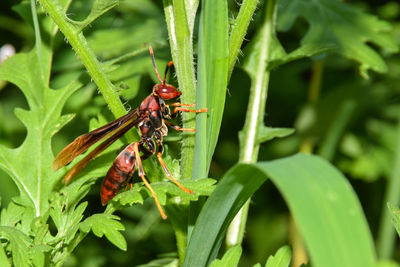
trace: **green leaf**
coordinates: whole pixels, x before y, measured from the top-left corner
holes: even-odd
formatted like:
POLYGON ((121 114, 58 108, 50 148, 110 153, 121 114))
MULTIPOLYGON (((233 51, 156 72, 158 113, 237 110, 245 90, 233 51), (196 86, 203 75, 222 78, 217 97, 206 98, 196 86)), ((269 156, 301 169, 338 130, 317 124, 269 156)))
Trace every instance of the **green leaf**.
POLYGON ((13 263, 16 267, 29 266, 30 258, 30 248, 31 243, 29 237, 22 232, 12 227, 6 226, 0 226, 0 238, 9 240, 10 245, 10 249, 12 254, 13 263))
POLYGON ((383 261, 379 261, 376 265, 376 267, 398 267, 400 266, 399 263, 398 263, 394 261, 390 261, 387 260, 383 261))
POLYGON ((238 245, 231 248, 225 253, 222 259, 216 259, 211 263, 210 267, 233 267, 238 265, 242 252, 242 248, 238 245))
POLYGON ((371 235, 359 202, 353 190, 343 175, 327 162, 315 156, 300 154, 283 159, 249 165, 240 164, 231 169, 223 178, 207 201, 198 218, 189 242, 184 266, 204 266, 216 257, 227 227, 241 207, 249 198, 269 177, 282 194, 303 237, 308 249, 313 266, 331 267, 336 266, 373 266, 376 259, 371 235))
MULTIPOLYGON (((207 196, 211 194, 215 187, 215 180, 211 179, 207 179, 189 180, 178 180, 185 187, 193 191, 193 194, 189 194, 185 192, 178 187, 171 181, 164 181, 150 184, 156 193, 161 205, 166 205, 168 198, 174 198, 176 202, 181 204, 185 203, 187 204, 191 201, 197 201, 200 196, 207 196)), ((121 209, 123 207, 130 206, 136 203, 142 204, 145 198, 153 196, 142 183, 139 183, 134 185, 132 190, 128 190, 119 194, 111 200, 107 210, 121 209), (141 191, 146 194, 142 196, 141 191)))
POLYGON ((71 20, 72 19, 68 19, 69 21, 70 22, 78 26, 79 26, 79 31, 82 31, 83 29, 84 28, 106 12, 116 6, 120 2, 117 0, 96 0, 93 4, 92 9, 91 7, 90 13, 84 20, 80 22, 71 20))
POLYGON ((198 53, 198 68, 197 70, 198 78, 196 102, 198 108, 208 108, 207 114, 198 114, 196 120, 196 127, 197 131, 196 138, 194 168, 194 177, 200 178, 207 177, 208 170, 215 147, 217 142, 224 109, 228 75, 228 59, 229 55, 228 38, 228 7, 226 1, 216 1, 208 0, 202 2, 202 9, 200 19, 198 53))
POLYGON ((91 230, 96 236, 101 237, 105 235, 109 241, 122 250, 126 250, 127 246, 125 239, 119 231, 126 229, 119 221, 119 217, 109 214, 94 214, 83 221, 80 225, 80 230, 85 233, 87 233, 91 230))
POLYGON ((265 267, 288 267, 290 263, 291 257, 291 250, 289 246, 283 246, 277 251, 275 255, 271 256, 270 255, 266 263, 265 267))
POLYGON ((257 143, 259 144, 273 139, 276 138, 280 138, 285 137, 292 134, 294 131, 294 129, 292 128, 279 128, 267 127, 263 126, 265 127, 260 127, 258 130, 256 142, 257 143))
POLYGON ((378 19, 377 17, 365 13, 360 10, 341 1, 333 0, 308 1, 306 0, 284 0, 279 2, 278 30, 286 31, 291 28, 298 17, 302 17, 309 22, 310 27, 307 33, 301 40, 301 45, 312 45, 320 47, 329 47, 336 46, 335 51, 360 63, 360 72, 363 77, 368 77, 368 70, 371 69, 378 72, 387 72, 387 66, 379 54, 371 47, 365 43, 370 42, 390 52, 394 52, 398 51, 398 47, 388 33, 392 29, 389 23, 378 19))
POLYGON ((394 206, 390 203, 387 204, 390 211, 391 212, 392 222, 399 236, 400 236, 400 209, 394 206))
POLYGON ((11 265, 7 258, 7 257, 4 250, 3 244, 0 240, 0 265, 6 267, 11 267, 11 265))
POLYGON ((28 53, 20 53, 4 62, 0 69, 0 80, 7 80, 17 86, 24 94, 31 110, 16 109, 15 114, 24 124, 27 129, 27 136, 22 145, 15 149, 6 148, 0 145, 0 167, 8 173, 16 184, 23 200, 27 200, 34 209, 36 217, 42 215, 48 208, 48 197, 54 185, 61 177, 53 172, 51 165, 54 157, 51 148, 51 138, 62 126, 66 124, 71 117, 67 115, 61 116, 61 112, 62 108, 69 96, 82 85, 78 82, 74 81, 62 89, 56 90, 52 90, 47 86, 46 81, 42 74, 40 63, 36 49, 28 53))
POLYGON ((26 208, 18 204, 17 205, 17 200, 15 197, 9 204, 7 208, 3 208, 0 215, 1 217, 1 221, 0 221, 2 226, 15 226, 21 219, 23 213, 25 212, 26 208))

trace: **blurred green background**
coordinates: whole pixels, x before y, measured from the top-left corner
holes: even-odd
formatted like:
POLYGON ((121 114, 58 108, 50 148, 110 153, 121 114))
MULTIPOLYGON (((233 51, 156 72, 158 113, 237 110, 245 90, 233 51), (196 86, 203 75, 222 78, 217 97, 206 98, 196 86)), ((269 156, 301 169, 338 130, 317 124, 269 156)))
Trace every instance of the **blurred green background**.
MULTIPOLYGON (((396 144, 399 133, 398 124, 400 113, 400 54, 390 55, 380 50, 388 66, 388 72, 383 74, 371 72, 369 80, 364 79, 359 75, 356 63, 335 54, 325 55, 288 64, 273 71, 271 76, 265 120, 267 126, 296 128, 295 134, 285 138, 273 140, 261 145, 259 160, 271 160, 309 149, 326 157, 348 177, 361 202, 371 230, 376 238, 384 205, 383 199, 387 182, 391 174, 396 144), (322 71, 319 95, 310 96, 310 87, 317 71, 322 71), (338 142, 333 151, 325 150, 332 138, 338 142)), ((137 0, 125 0, 118 6, 91 24, 85 31, 85 35, 96 54, 102 61, 142 49, 148 43, 154 44, 157 62, 161 70, 170 57, 167 33, 161 1, 137 0)), ((136 206, 119 212, 126 229, 123 233, 128 241, 128 252, 120 251, 104 238, 100 240, 92 235, 87 237, 68 260, 65 266, 106 266, 111 263, 117 266, 131 266, 147 263, 158 255, 164 255, 166 260, 176 249, 174 234, 170 225, 161 220, 151 198, 144 206, 136 206)), ((109 120, 113 118, 76 55, 65 41, 62 35, 58 34, 52 73, 51 88, 58 88, 64 85, 72 78, 78 77, 87 84, 71 97, 64 109, 64 113, 76 113, 75 118, 54 137, 53 149, 56 154, 77 136, 88 131, 89 119, 101 113, 109 120)), ((272 184, 267 182, 252 199, 243 247, 242 267, 262 262, 280 247, 288 242, 290 216, 283 200, 272 184)), ((210 177, 219 179, 238 159, 238 133, 243 127, 251 80, 239 66, 244 58, 240 56, 229 85, 220 136, 211 166, 210 177)), ((143 98, 149 94, 155 79, 147 51, 141 52, 121 61, 119 69, 110 73, 110 79, 120 88, 126 108, 136 108, 143 98)), ((17 52, 30 50, 35 42, 31 23, 28 3, 16 6, 19 1, 1 0, 0 5, 0 47, 10 43, 17 52)), ((0 144, 10 147, 18 147, 24 139, 27 131, 14 114, 15 107, 27 108, 27 103, 21 92, 14 85, 2 83, 0 90, 0 144)), ((396 1, 376 1, 345 1, 389 22, 394 26, 391 33, 400 46, 400 3, 396 1)), ((278 37, 285 48, 289 51, 296 47, 308 28, 307 22, 299 18, 289 32, 278 32, 278 37)), ((3 208, 18 191, 7 174, 0 170, 0 195, 3 208)), ((74 0, 68 14, 73 19, 84 18, 90 10, 91 2, 74 0)), ((87 198, 89 204, 88 215, 101 210, 98 197, 100 185, 96 184, 87 198)), ((249 29, 246 39, 250 41, 262 18, 261 6, 256 13, 249 29)), ((176 133, 171 133, 166 141, 170 151, 179 155, 179 144, 176 133)), ((235 17, 238 11, 238 4, 234 1, 229 1, 230 17, 235 17)), ((400 261, 400 252, 397 244, 395 258, 400 261)), ((176 78, 171 74, 170 83, 176 84, 176 78)))

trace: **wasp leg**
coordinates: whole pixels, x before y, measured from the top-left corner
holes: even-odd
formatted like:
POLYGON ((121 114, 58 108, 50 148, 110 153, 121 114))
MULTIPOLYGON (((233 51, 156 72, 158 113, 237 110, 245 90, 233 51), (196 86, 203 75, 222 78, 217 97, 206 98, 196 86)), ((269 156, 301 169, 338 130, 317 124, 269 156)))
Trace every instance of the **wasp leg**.
MULTIPOLYGON (((163 139, 157 139, 157 143, 158 147, 157 158, 164 171, 169 179, 171 179, 179 188, 185 192, 190 193, 188 194, 193 194, 193 191, 186 188, 182 185, 176 180, 173 177, 167 167, 162 158, 163 149, 162 140, 163 139)), ((155 137, 157 138, 157 136, 155 137)))
POLYGON ((189 128, 182 128, 176 125, 175 125, 169 121, 165 120, 164 119, 164 123, 170 127, 176 130, 177 131, 184 131, 195 132, 195 129, 189 128))
POLYGON ((185 104, 177 102, 169 104, 169 106, 180 107, 178 106, 191 107, 195 107, 196 104, 192 103, 194 104, 185 104))
POLYGON ((159 211, 162 218, 164 219, 168 218, 167 217, 163 209, 160 204, 156 194, 151 186, 147 180, 145 176, 145 175, 141 159, 139 152, 139 142, 136 142, 133 148, 135 152, 135 155, 138 168, 138 173, 142 180, 145 185, 151 193, 155 201, 157 207, 159 211))
POLYGON ((193 110, 186 108, 179 107, 175 107, 174 110, 173 114, 174 112, 174 114, 178 112, 179 111, 186 112, 201 113, 207 112, 208 110, 207 108, 201 109, 197 109, 193 110))

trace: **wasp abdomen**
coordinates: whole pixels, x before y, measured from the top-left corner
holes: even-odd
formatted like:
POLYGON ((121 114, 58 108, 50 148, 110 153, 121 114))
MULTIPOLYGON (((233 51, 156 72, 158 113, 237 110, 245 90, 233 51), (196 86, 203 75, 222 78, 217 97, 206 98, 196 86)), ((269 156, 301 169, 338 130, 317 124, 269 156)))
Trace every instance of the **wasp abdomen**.
POLYGON ((136 163, 133 147, 133 144, 126 147, 117 157, 108 171, 103 181, 101 189, 101 201, 103 206, 109 202, 129 181, 135 169, 136 163))

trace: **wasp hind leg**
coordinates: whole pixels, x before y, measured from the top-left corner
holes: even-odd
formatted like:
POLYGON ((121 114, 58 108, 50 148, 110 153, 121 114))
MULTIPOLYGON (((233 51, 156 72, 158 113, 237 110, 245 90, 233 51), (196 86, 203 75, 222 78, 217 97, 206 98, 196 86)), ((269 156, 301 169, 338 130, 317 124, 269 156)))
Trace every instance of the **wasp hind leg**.
POLYGON ((138 174, 147 188, 151 193, 155 201, 157 207, 159 211, 162 218, 164 219, 168 218, 167 217, 162 207, 159 202, 158 198, 155 192, 149 183, 146 178, 141 159, 139 152, 139 147, 140 143, 138 142, 136 142, 133 148, 135 152, 135 155, 138 168, 138 174))

